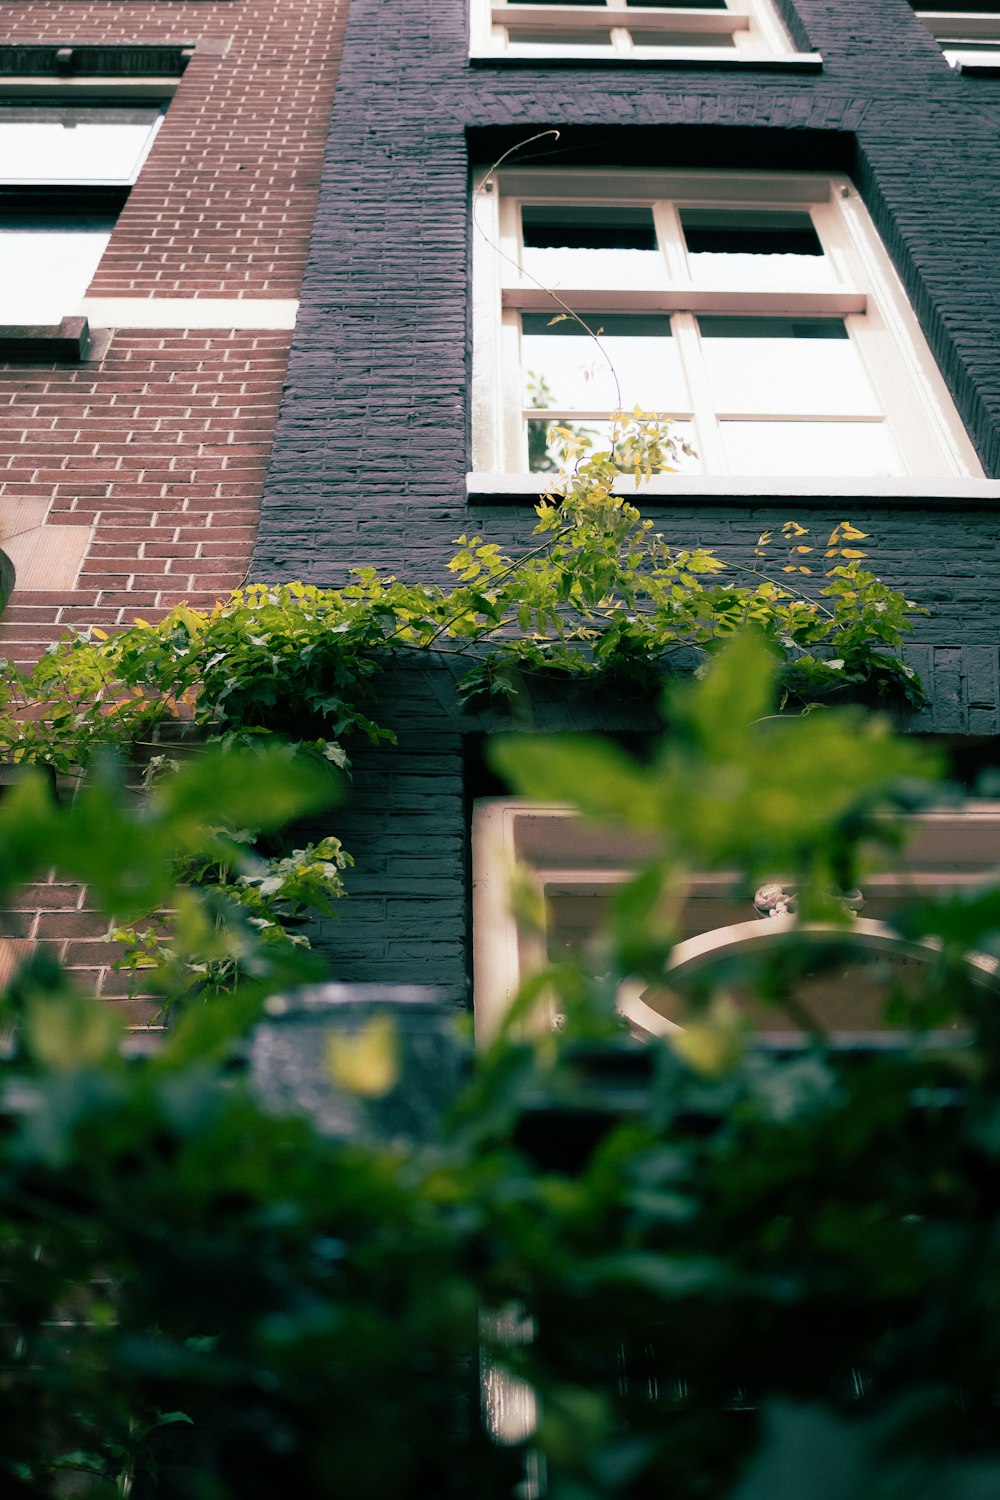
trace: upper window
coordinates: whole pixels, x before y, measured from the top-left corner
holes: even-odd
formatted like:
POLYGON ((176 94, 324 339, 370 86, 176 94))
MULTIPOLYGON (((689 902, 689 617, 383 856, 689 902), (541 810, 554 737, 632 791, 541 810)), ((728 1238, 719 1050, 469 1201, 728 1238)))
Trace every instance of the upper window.
POLYGON ((66 104, 0 105, 0 325, 53 325, 80 303, 107 245, 118 214, 150 148, 163 114, 163 108, 66 104))
POLYGON ((476 201, 475 258, 474 468, 483 473, 523 474, 557 467, 557 427, 568 428, 607 448, 615 410, 640 408, 672 420, 692 452, 680 462, 691 475, 835 478, 920 475, 981 476, 982 471, 904 295, 854 188, 846 179, 785 174, 550 172, 530 169, 501 173, 486 182, 476 201))
POLYGON ((512 0, 473 0, 472 50, 474 55, 504 55, 523 58, 570 57, 603 59, 732 61, 792 54, 794 49, 767 0, 534 0, 531 4, 512 0))
POLYGON ((920 19, 940 44, 949 62, 965 71, 1000 69, 1000 7, 993 1, 984 4, 982 0, 937 0, 936 4, 925 6, 917 0, 911 0, 920 19))

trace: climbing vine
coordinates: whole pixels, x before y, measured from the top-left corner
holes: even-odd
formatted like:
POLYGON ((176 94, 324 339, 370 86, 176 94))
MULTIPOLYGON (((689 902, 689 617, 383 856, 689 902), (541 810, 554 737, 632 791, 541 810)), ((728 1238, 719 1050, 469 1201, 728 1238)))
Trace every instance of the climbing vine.
POLYGON ((461 535, 446 566, 454 585, 405 580, 360 567, 346 587, 330 590, 299 582, 248 585, 207 611, 180 604, 156 624, 140 620, 110 636, 95 627, 60 641, 27 673, 6 668, 6 699, 0 728, 13 760, 43 763, 63 771, 87 764, 98 746, 112 743, 130 750, 164 720, 190 721, 209 739, 252 742, 274 731, 311 744, 328 760, 346 765, 345 741, 357 733, 372 741, 392 738, 370 710, 380 672, 391 656, 450 655, 466 664, 458 689, 465 699, 515 696, 536 679, 602 677, 650 698, 684 653, 705 660, 733 633, 752 624, 781 659, 784 698, 800 705, 842 692, 919 704, 920 682, 896 654, 917 606, 870 571, 858 544, 866 534, 844 520, 820 543, 794 520, 761 535, 749 558, 732 562, 708 547, 676 548, 620 489, 623 471, 641 482, 671 464, 675 443, 665 425, 638 412, 623 420, 613 454, 594 452, 566 429, 559 433, 569 467, 540 500, 530 546, 514 557, 482 535, 461 535))
MULTIPOLYGON (((385 575, 373 568, 358 568, 347 586, 330 590, 299 582, 248 585, 206 611, 181 604, 155 624, 139 619, 111 636, 95 626, 60 641, 28 672, 6 665, 0 729, 8 758, 74 773, 110 744, 134 759, 145 742, 193 734, 199 742, 259 745, 277 734, 296 743, 300 754, 349 770, 348 746, 353 736, 375 743, 395 738, 378 720, 378 677, 392 658, 453 657, 461 666, 456 688, 465 702, 518 699, 544 683, 598 679, 647 702, 657 702, 665 679, 705 662, 735 633, 753 626, 778 660, 782 703, 800 707, 842 695, 915 705, 923 698, 918 678, 896 653, 918 605, 881 581, 866 564, 863 532, 844 519, 821 541, 792 519, 759 536, 750 556, 736 562, 707 547, 676 547, 622 490, 628 475, 638 488, 656 472, 673 468, 679 446, 668 425, 638 410, 620 418, 611 452, 590 452, 587 438, 555 425, 547 435, 565 465, 539 501, 530 545, 514 556, 481 534, 462 534, 445 566, 452 586, 385 575)), ((251 923, 275 944, 308 945, 291 927, 305 912, 326 912, 343 890, 344 852, 335 838, 291 852, 252 853, 253 833, 238 832, 228 860, 180 872, 188 884, 206 888, 232 918, 212 960, 187 976, 197 990, 230 989, 240 972, 238 927, 251 923)), ((119 929, 132 968, 167 973, 171 993, 179 989, 176 915, 119 929)), ((150 775, 171 768, 170 750, 152 757, 150 775)), ((204 931, 181 950, 205 951, 204 931)))

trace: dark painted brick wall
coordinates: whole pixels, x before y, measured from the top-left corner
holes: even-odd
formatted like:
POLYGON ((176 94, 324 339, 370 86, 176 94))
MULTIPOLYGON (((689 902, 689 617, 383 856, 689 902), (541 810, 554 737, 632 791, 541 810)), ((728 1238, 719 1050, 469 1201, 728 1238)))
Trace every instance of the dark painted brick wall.
MULTIPOLYGON (((560 141, 533 149, 543 162, 810 167, 851 171, 887 246, 989 476, 1000 476, 1000 83, 953 72, 905 0, 775 0, 798 46, 823 53, 821 75, 738 69, 469 65, 466 0, 353 0, 312 249, 255 556, 254 576, 340 583, 352 566, 371 564, 415 576, 438 576, 450 539, 471 525, 507 545, 523 540, 531 526, 530 508, 466 507, 469 366, 467 272, 470 243, 469 169, 546 126, 559 127, 560 141)), ((396 674, 392 712, 400 717, 402 753, 381 752, 359 763, 348 838, 360 860, 349 919, 323 935, 339 978, 437 979, 456 996, 464 979, 465 829, 459 761, 464 724, 449 718, 442 693, 396 674)), ((935 611, 919 628, 917 653, 936 693, 935 708, 921 726, 959 733, 994 733, 997 727, 997 623, 1000 607, 996 512, 926 502, 915 508, 802 502, 789 513, 818 528, 848 515, 876 540, 879 570, 935 611)), ((696 505, 681 497, 654 510, 658 525, 678 539, 740 550, 776 515, 764 506, 696 505)))

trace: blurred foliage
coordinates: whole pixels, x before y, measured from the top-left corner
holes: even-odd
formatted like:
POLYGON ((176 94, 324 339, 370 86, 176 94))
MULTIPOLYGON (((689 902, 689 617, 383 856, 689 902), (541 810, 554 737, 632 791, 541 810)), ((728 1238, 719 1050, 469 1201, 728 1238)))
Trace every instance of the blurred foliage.
MULTIPOLYGON (((240 1062, 247 1032, 280 984, 264 930, 242 927, 247 976, 232 995, 183 1012, 156 1055, 124 1059, 116 1020, 41 956, 18 973, 3 1001, 13 1041, 0 1069, 0 1494, 42 1500, 74 1494, 216 1500, 531 1496, 591 1500, 986 1500, 1000 1491, 1000 1040, 995 987, 972 980, 965 953, 1000 956, 1000 897, 994 891, 917 904, 906 917, 910 937, 938 940, 894 1046, 847 1052, 817 1030, 788 1050, 760 1047, 716 992, 680 1042, 633 1043, 612 1008, 620 977, 656 978, 671 947, 670 895, 693 869, 784 870, 799 879, 805 915, 831 916, 829 889, 893 853, 902 814, 941 794, 926 756, 871 717, 835 708, 794 720, 773 716, 781 669, 767 645, 739 636, 700 679, 673 692, 670 739, 645 767, 598 743, 503 742, 496 760, 525 794, 574 802, 588 818, 646 830, 656 848, 616 905, 604 942, 602 973, 566 965, 546 977, 567 1013, 565 1029, 533 1036, 522 1025, 533 993, 515 1003, 509 1031, 477 1056, 468 1084, 429 1140, 321 1138, 305 1119, 268 1113, 240 1062), (480 1416, 479 1342, 492 1368, 532 1384, 538 1422, 514 1442, 493 1442, 480 1416), (608 1059, 639 1085, 608 1092, 608 1059)), ((275 750, 192 759, 137 801, 111 761, 97 762, 74 804, 59 806, 41 777, 29 774, 0 805, 0 879, 6 892, 48 866, 89 882, 111 916, 211 895, 175 887, 181 862, 216 862, 240 879, 247 848, 217 830, 247 823, 269 830, 328 801, 331 773, 275 750)), ((384 1023, 329 1051, 331 1084, 370 1098, 410 1087, 384 1023)))

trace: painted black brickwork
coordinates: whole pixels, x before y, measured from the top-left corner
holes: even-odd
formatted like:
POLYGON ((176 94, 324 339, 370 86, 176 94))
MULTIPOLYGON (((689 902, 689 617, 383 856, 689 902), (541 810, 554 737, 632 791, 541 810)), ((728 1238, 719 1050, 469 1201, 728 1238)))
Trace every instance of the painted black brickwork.
MULTIPOLYGON (((466 0, 353 0, 310 263, 255 557, 254 576, 340 583, 351 566, 369 564, 418 576, 438 576, 449 540, 471 524, 503 544, 516 544, 531 527, 530 507, 465 507, 464 476, 469 465, 469 169, 547 126, 563 133, 538 159, 548 163, 781 166, 850 171, 890 252, 989 476, 1000 477, 1000 81, 964 77, 952 70, 905 0, 774 0, 798 46, 822 52, 821 73, 709 68, 469 64, 466 0)), ((436 981, 458 999, 464 985, 467 891, 461 745, 474 724, 459 721, 435 672, 395 673, 392 695, 402 749, 361 758, 346 838, 360 859, 345 919, 324 934, 337 978, 436 981)), ((930 498, 917 505, 693 503, 682 496, 653 512, 668 535, 741 551, 783 511, 819 528, 848 515, 876 538, 879 570, 934 611, 920 627, 914 659, 929 675, 935 709, 917 726, 960 734, 993 734, 998 726, 997 651, 1000 587, 996 508, 966 509, 930 498)))

